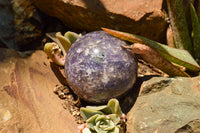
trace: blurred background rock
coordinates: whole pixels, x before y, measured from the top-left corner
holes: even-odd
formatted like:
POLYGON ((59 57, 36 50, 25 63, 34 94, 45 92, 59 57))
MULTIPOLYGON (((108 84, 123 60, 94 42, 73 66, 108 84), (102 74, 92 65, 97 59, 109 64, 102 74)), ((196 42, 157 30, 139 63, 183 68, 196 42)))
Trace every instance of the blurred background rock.
POLYGON ((64 29, 61 22, 55 18, 48 17, 48 16, 38 10, 30 0, 0 0, 0 47, 14 49, 20 51, 31 50, 36 48, 41 45, 41 41, 44 36, 46 30, 47 31, 61 30, 64 29), (48 30, 47 29, 48 26, 48 30))
POLYGON ((165 34, 167 28, 166 15, 165 11, 163 9, 163 0, 143 1, 139 0, 133 1, 121 1, 109 0, 111 1, 104 0, 98 1, 100 0, 0 0, 0 47, 10 48, 21 51, 29 50, 34 49, 41 45, 42 40, 46 32, 57 31, 65 32, 65 31, 69 30, 77 32, 87 32, 96 30, 100 30, 102 26, 103 27, 119 30, 136 34, 144 36, 154 40, 164 42, 165 34))

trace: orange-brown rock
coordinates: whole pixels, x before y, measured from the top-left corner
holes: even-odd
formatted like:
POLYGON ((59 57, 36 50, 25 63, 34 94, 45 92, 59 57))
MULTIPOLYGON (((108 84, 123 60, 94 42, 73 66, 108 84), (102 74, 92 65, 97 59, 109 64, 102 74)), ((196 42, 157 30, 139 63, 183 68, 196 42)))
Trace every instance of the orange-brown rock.
POLYGON ((163 0, 150 0, 152 1, 146 0, 126 0, 122 1, 118 0, 77 0, 34 0, 34 4, 42 11, 49 15, 57 18, 61 20, 68 28, 72 30, 89 31, 98 30, 102 27, 105 27, 109 28, 123 31, 137 34, 156 40, 160 39, 161 37, 165 35, 164 31, 166 30, 166 15, 162 10, 163 0))
POLYGON ((37 51, 33 52, 31 56, 23 57, 25 58, 20 57, 18 53, 12 50, 4 49, 0 48, 0 54, 1 52, 0 61, 0 132, 3 133, 13 132, 36 133, 73 133, 77 133, 77 125, 74 119, 70 113, 62 107, 60 99, 53 93, 53 89, 59 82, 57 78, 51 69, 49 62, 46 58, 46 55, 41 51, 37 51))

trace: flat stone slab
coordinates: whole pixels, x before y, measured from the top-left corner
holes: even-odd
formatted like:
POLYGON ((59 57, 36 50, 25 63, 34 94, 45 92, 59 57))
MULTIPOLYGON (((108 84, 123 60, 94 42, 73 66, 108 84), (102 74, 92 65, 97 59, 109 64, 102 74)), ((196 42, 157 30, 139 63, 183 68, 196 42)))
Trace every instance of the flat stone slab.
MULTIPOLYGON (((135 104, 128 114, 127 131, 129 133, 172 133, 180 131, 181 128, 185 126, 189 123, 196 120, 200 119, 200 77, 188 78, 169 78, 156 77, 144 82, 141 87, 141 90, 138 98, 137 99, 135 104)), ((198 126, 193 130, 199 130, 200 126, 199 122, 196 122, 198 126)))

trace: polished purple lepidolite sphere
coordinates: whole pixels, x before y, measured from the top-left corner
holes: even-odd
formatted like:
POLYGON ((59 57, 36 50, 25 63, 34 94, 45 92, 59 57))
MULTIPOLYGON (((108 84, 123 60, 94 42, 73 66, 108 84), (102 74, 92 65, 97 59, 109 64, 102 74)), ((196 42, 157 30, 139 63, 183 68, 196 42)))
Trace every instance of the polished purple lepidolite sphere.
POLYGON ((72 45, 67 54, 65 68, 65 72, 67 81, 69 85, 76 95, 82 99, 88 102, 97 103, 101 103, 106 102, 110 99, 115 97, 120 97, 132 87, 136 80, 137 72, 137 63, 134 58, 134 54, 131 52, 122 48, 121 45, 126 45, 126 42, 114 37, 103 31, 96 31, 87 34, 81 37, 72 45))

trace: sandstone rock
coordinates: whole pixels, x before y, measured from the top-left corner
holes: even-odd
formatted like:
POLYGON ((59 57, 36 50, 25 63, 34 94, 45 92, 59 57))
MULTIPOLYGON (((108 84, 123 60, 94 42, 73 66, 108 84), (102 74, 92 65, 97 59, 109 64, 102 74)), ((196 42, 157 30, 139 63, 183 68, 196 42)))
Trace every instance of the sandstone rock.
MULTIPOLYGON (((140 93, 135 104, 128 114, 127 128, 127 132, 130 133, 173 133, 177 131, 184 126, 192 121, 199 119, 200 113, 200 77, 188 78, 167 78, 155 77, 147 81, 142 84, 140 93)), ((197 120, 197 126, 193 126, 193 131, 200 131, 196 129, 199 128, 197 120)))
POLYGON ((156 40, 160 39, 161 36, 165 36, 166 24, 165 14, 162 9, 163 0, 153 0, 149 1, 139 0, 132 0, 134 1, 128 0, 123 1, 109 0, 77 0, 34 0, 34 4, 42 11, 51 16, 58 18, 70 29, 74 31, 77 30, 83 31, 83 30, 87 31, 91 31, 98 30, 102 27, 104 27, 123 31, 137 34, 156 40))
MULTIPOLYGON (((77 125, 74 119, 70 113, 62 107, 60 99, 53 93, 53 89, 55 85, 59 83, 58 79, 51 69, 50 64, 46 57, 45 53, 42 51, 37 51, 33 52, 31 56, 23 57, 25 58, 20 57, 18 53, 13 50, 4 49, 0 48, 0 54, 1 52, 0 61, 0 97, 0 132, 3 133, 13 132, 36 133, 42 133, 46 132, 53 133, 77 133, 77 125)), ((21 52, 20 55, 24 55, 21 52)))

